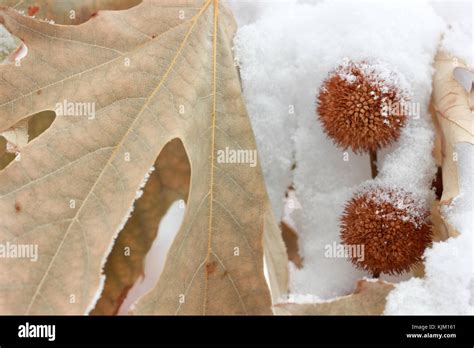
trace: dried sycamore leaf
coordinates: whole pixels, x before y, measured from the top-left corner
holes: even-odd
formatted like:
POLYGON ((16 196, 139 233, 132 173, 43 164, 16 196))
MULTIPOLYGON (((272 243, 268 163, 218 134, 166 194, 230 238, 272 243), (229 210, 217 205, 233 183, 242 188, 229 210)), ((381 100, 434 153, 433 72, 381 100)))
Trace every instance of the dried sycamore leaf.
POLYGON ((100 298, 91 314, 98 315, 112 315, 118 312, 130 289, 144 273, 144 259, 157 235, 159 223, 174 201, 187 199, 189 188, 190 168, 187 156, 181 141, 175 139, 166 145, 157 159, 154 170, 147 181, 141 198, 135 202, 134 210, 124 229, 120 233, 108 258, 104 271, 106 278, 105 286, 100 298))
POLYGON ((45 19, 52 20, 56 23, 61 24, 79 24, 88 20, 100 10, 121 10, 130 8, 140 3, 142 0, 2 0, 0 5, 8 6, 40 19, 45 19))
POLYGON ((335 300, 319 303, 300 304, 290 303, 276 305, 276 313, 290 315, 381 315, 384 311, 387 295, 394 287, 394 285, 380 280, 376 281, 359 280, 356 289, 353 294, 335 299, 335 300))
MULTIPOLYGON (((443 180, 443 192, 440 203, 441 206, 450 204, 453 198, 459 195, 458 162, 455 155, 456 153, 455 144, 465 142, 474 144, 474 134, 473 107, 470 103, 470 95, 454 77, 454 69, 459 68, 474 72, 474 69, 468 67, 458 59, 447 54, 447 53, 439 52, 435 60, 435 73, 433 79, 432 107, 435 113, 438 124, 441 130, 441 145, 443 180)), ((449 236, 455 236, 459 234, 452 226, 445 221, 449 236)))
POLYGON ((0 241, 38 246, 38 262, 27 259, 4 259, 0 264, 0 313, 59 314, 86 313, 93 308, 102 288, 102 267, 147 172, 166 143, 175 138, 181 139, 187 152, 192 169, 190 193, 183 224, 171 248, 161 277, 155 289, 139 303, 137 313, 194 314, 271 314, 270 294, 264 278, 262 242, 266 218, 270 209, 260 167, 242 163, 221 163, 216 159, 220 150, 235 150, 255 151, 256 145, 241 94, 240 85, 231 50, 231 39, 236 27, 230 13, 217 1, 145 1, 130 10, 102 12, 80 26, 58 26, 25 17, 10 9, 0 9, 0 23, 25 42, 29 50, 20 67, 0 65, 0 131, 8 129, 29 115, 42 110, 69 110, 69 106, 85 104, 96 111, 80 117, 59 116, 42 136, 23 148, 21 161, 12 163, 0 175, 0 241))

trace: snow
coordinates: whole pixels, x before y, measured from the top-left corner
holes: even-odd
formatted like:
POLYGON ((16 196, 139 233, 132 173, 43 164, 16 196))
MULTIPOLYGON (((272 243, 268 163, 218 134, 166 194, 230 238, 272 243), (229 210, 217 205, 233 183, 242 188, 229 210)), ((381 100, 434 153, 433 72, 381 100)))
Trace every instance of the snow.
POLYGON ((17 46, 17 45, 14 39, 6 29, 1 25, 0 26, 0 63, 4 61, 7 57, 17 46))
POLYGON ((164 267, 168 251, 179 229, 184 218, 185 209, 185 205, 184 201, 180 200, 173 203, 163 217, 159 225, 157 236, 145 257, 144 268, 144 276, 139 278, 129 291, 119 311, 121 315, 129 313, 133 308, 133 304, 141 297, 154 288, 164 267))
POLYGON ((426 262, 425 260, 426 274, 423 279, 415 278, 397 284, 395 289, 388 295, 385 314, 435 314, 439 315, 446 314, 474 314, 473 267, 473 249, 472 226, 471 231, 456 238, 451 238, 446 241, 437 243, 425 252, 426 262))
POLYGON ((473 2, 469 0, 455 1, 438 1, 432 1, 432 6, 441 17, 445 20, 449 27, 447 31, 445 32, 441 48, 462 59, 466 63, 474 67, 474 58, 472 42, 473 42, 473 27, 474 7, 473 2))
POLYGON ((443 210, 443 214, 447 217, 449 223, 453 225, 456 229, 462 233, 474 233, 474 179, 473 175, 474 171, 474 145, 466 143, 460 143, 456 145, 455 149, 458 156, 459 170, 459 178, 460 194, 454 198, 449 207, 443 210))
POLYGON ((396 285, 395 290, 388 296, 385 314, 474 314, 474 260, 473 256, 474 244, 474 178, 472 174, 474 170, 474 145, 465 143, 456 144, 456 152, 458 153, 460 193, 442 213, 461 235, 455 238, 450 238, 443 242, 435 243, 433 247, 425 252, 425 259, 426 275, 424 279, 414 278, 396 285))
MULTIPOLYGON (((403 75, 398 74, 393 68, 381 62, 373 61, 364 61, 357 64, 347 57, 343 57, 341 64, 337 68, 335 72, 329 74, 330 78, 333 74, 337 74, 351 84, 356 80, 356 76, 352 74, 352 68, 355 67, 362 72, 364 78, 373 86, 377 86, 384 94, 394 89, 397 93, 396 98, 397 100, 410 98, 410 87, 403 75)), ((375 94, 374 90, 371 94, 375 94)))
MULTIPOLYGON (((238 30, 235 40, 235 53, 240 66, 244 93, 259 149, 264 174, 275 215, 282 218, 284 211, 283 199, 289 184, 294 183, 296 198, 302 207, 292 213, 292 219, 299 235, 300 250, 305 264, 301 270, 292 267, 290 285, 292 294, 315 296, 324 300, 345 295, 354 290, 356 280, 369 275, 356 269, 345 259, 324 257, 324 246, 339 241, 339 218, 346 202, 356 190, 366 185, 380 185, 409 191, 427 208, 434 197, 429 185, 436 170, 431 154, 434 137, 430 116, 427 111, 431 88, 432 64, 445 24, 428 3, 385 2, 307 2, 287 1, 284 6, 271 7, 258 19, 242 16, 238 23, 247 22, 238 30), (315 112, 315 98, 323 81, 336 66, 349 58, 354 61, 375 61, 384 66, 384 71, 398 71, 406 82, 400 81, 401 85, 410 85, 414 103, 418 103, 421 114, 410 117, 398 143, 379 154, 379 177, 371 181, 368 156, 360 156, 338 149, 324 134, 315 112)), ((397 281, 407 277, 382 277, 397 281)), ((241 3, 237 13, 243 12, 241 3)))

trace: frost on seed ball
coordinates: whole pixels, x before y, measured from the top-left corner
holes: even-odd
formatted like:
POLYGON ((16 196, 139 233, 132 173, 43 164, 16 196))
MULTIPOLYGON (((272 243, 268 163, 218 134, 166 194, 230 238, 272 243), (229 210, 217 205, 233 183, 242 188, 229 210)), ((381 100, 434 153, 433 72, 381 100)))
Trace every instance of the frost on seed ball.
POLYGON ((363 258, 355 254, 351 259, 352 263, 358 267, 377 275, 381 273, 392 274, 400 274, 410 270, 422 261, 424 250, 432 243, 432 232, 428 209, 411 194, 403 190, 376 186, 358 193, 347 203, 341 219, 341 241, 347 246, 364 246, 363 258))
POLYGON ((336 144, 345 149, 350 148, 357 153, 375 151, 389 145, 399 138, 401 129, 405 126, 407 116, 404 111, 406 110, 406 102, 410 99, 405 84, 404 78, 382 64, 378 63, 370 64, 366 62, 356 63, 345 59, 324 81, 320 90, 317 102, 317 112, 326 134, 333 139, 336 144))

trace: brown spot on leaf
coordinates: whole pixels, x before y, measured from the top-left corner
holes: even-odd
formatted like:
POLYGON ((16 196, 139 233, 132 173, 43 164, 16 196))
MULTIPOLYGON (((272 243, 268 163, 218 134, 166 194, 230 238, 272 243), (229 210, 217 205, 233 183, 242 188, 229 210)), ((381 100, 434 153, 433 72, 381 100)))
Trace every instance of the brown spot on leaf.
POLYGON ((28 6, 28 12, 27 12, 30 17, 35 15, 39 10, 39 7, 37 6, 28 6))
POLYGON ((214 260, 213 262, 207 263, 206 266, 206 275, 209 276, 216 272, 217 266, 217 264, 214 260))

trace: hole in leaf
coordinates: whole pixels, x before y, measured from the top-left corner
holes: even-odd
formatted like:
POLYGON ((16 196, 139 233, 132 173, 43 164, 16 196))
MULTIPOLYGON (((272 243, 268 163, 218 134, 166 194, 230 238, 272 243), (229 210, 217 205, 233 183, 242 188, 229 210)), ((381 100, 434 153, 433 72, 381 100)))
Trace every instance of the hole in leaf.
POLYGON ((7 143, 6 139, 2 136, 0 136, 0 170, 4 169, 5 167, 15 159, 15 155, 16 154, 7 152, 7 143))
POLYGON ((465 89, 468 94, 469 102, 469 104, 471 111, 474 111, 474 71, 471 71, 464 68, 456 68, 454 71, 453 75, 457 82, 465 89))
POLYGON ((36 114, 28 118, 28 130, 29 142, 30 142, 46 131, 51 125, 55 119, 56 116, 54 111, 47 110, 49 111, 44 111, 36 114))
POLYGON ((47 130, 51 125, 55 118, 55 112, 51 111, 43 111, 28 117, 25 121, 21 121, 8 130, 0 134, 0 170, 5 168, 16 158, 17 154, 21 152, 22 143, 25 142, 29 143, 47 130))
MULTIPOLYGON (((146 265, 148 259, 151 263, 153 271, 150 280, 152 287, 156 282, 156 277, 161 271, 162 266, 156 264, 163 264, 167 247, 171 243, 184 215, 184 203, 188 197, 190 181, 190 163, 183 144, 180 139, 174 139, 165 146, 155 162, 155 169, 151 174, 144 188, 141 198, 135 201, 133 211, 124 228, 119 234, 107 259, 104 269, 106 279, 103 291, 90 315, 113 315, 118 313, 130 291, 136 283, 133 296, 141 296, 143 288, 140 284, 144 278, 149 283, 146 265), (164 234, 157 238, 158 231, 164 234)), ((130 297, 129 301, 135 302, 130 297)))
POLYGON ((454 77, 459 84, 469 93, 472 91, 472 87, 474 83, 474 72, 472 72, 466 69, 462 68, 455 68, 453 74, 454 77))
POLYGON ((4 26, 0 24, 0 64, 20 64, 21 60, 27 55, 28 50, 27 46, 23 43, 21 39, 15 36, 9 32, 4 26))
POLYGON ((152 289, 158 281, 165 264, 167 253, 184 219, 185 205, 184 200, 178 200, 172 204, 161 221, 158 230, 158 234, 145 258, 143 276, 137 280, 128 293, 117 314, 127 314, 135 302, 142 296, 152 289))

